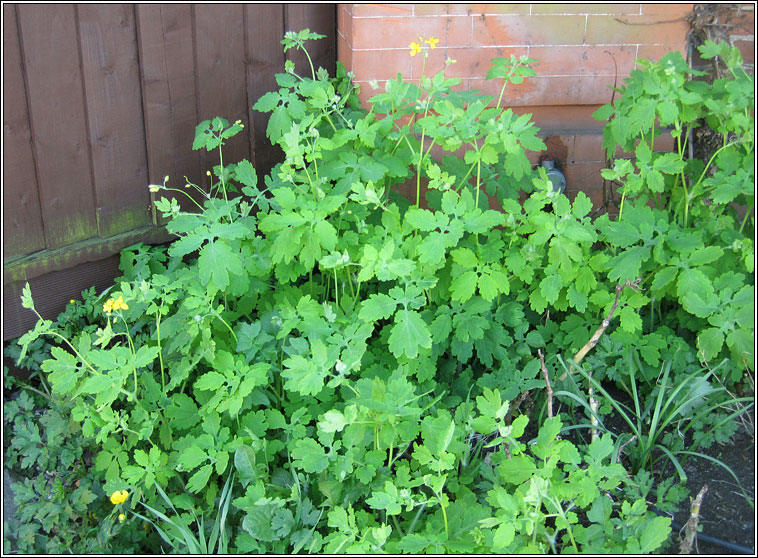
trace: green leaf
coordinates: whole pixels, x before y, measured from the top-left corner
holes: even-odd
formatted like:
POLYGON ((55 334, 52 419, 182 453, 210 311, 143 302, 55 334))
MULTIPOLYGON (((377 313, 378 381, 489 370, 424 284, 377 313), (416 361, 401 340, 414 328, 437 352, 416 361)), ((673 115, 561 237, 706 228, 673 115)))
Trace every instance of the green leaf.
POLYGON ((31 292, 30 286, 28 282, 26 282, 22 290, 21 302, 23 307, 27 309, 34 309, 34 305, 31 292))
POLYGON ((703 358, 706 360, 712 360, 718 355, 721 350, 724 340, 724 333, 718 328, 705 328, 698 336, 698 345, 703 353, 703 358))
POLYGON ((207 285, 210 281, 221 291, 225 290, 229 284, 229 273, 236 275, 243 275, 244 269, 239 253, 235 252, 228 244, 221 240, 217 240, 208 244, 201 249, 198 261, 198 267, 199 277, 202 282, 207 285))
POLYGON ((477 285, 478 275, 476 271, 470 270, 455 277, 451 283, 450 288, 450 295, 452 300, 456 300, 461 302, 465 302, 473 296, 477 285))
POLYGON ((336 432, 340 432, 343 430, 347 423, 345 416, 340 412, 336 410, 329 410, 324 414, 322 418, 318 423, 319 430, 327 433, 336 432))
POLYGON ((109 375, 98 374, 91 376, 84 381, 78 392, 81 394, 96 394, 107 390, 113 387, 114 383, 114 378, 109 375))
POLYGON ((293 465, 309 473, 319 473, 328 467, 328 459, 323 447, 315 440, 310 438, 296 440, 294 449, 292 451, 293 465))
POLYGON ((226 381, 225 376, 215 371, 211 371, 199 377, 194 384, 195 389, 215 391, 225 385, 226 381))
POLYGON ((498 473, 500 477, 506 483, 518 485, 532 478, 538 471, 533 459, 524 454, 514 455, 511 459, 503 460, 498 467, 498 473))
POLYGON ((295 355, 284 360, 282 364, 285 368, 281 374, 286 380, 284 385, 286 389, 297 392, 304 396, 317 394, 324 388, 324 381, 328 372, 318 366, 311 360, 307 359, 300 355, 295 355))
POLYGON ((659 548, 667 539, 671 531, 670 525, 671 521, 671 517, 656 517, 646 523, 640 537, 640 543, 641 553, 646 554, 651 553, 659 548))
POLYGON ((456 264, 460 265, 466 268, 474 268, 478 265, 478 260, 474 252, 467 248, 457 248, 459 249, 452 250, 450 254, 456 264))
POLYGON ((573 203, 572 212, 577 219, 580 219, 585 216, 591 211, 593 206, 591 200, 583 191, 579 191, 576 195, 573 203))
POLYGON ((177 393, 171 396, 171 404, 165 409, 166 416, 171 422, 172 428, 182 429, 186 430, 191 428, 200 421, 200 418, 197 405, 195 404, 194 399, 183 393, 177 393))
POLYGON ((212 472, 213 468, 212 464, 207 464, 197 471, 189 480, 187 484, 187 489, 191 492, 198 493, 207 488, 208 481, 212 472))
POLYGON ((630 306, 625 306, 619 311, 620 319, 620 327, 625 331, 632 333, 641 332, 642 328, 642 319, 638 310, 630 306))
POLYGON ((415 229, 425 231, 432 231, 438 228, 439 226, 438 220, 434 214, 428 210, 414 207, 408 210, 405 215, 405 221, 411 225, 415 229))
POLYGON ((723 249, 718 246, 707 246, 696 249, 688 258, 688 263, 693 266, 700 266, 712 263, 720 258, 723 254, 723 249))
POLYGON ((242 445, 235 450, 234 459, 234 465, 236 470, 239 475, 240 482, 245 485, 256 481, 257 475, 255 466, 256 462, 255 452, 249 445, 242 445))
POLYGON ((392 482, 386 480, 383 492, 374 490, 371 496, 364 501, 374 509, 381 510, 385 510, 388 515, 398 515, 402 510, 401 504, 398 501, 398 496, 397 489, 392 482))
POLYGON ((397 305, 396 301, 391 297, 385 294, 380 293, 378 294, 373 294, 363 301, 359 314, 359 318, 368 322, 374 322, 380 319, 385 319, 390 317, 395 310, 397 305))
POLYGON ((398 358, 404 354, 409 358, 416 358, 418 355, 419 347, 427 349, 431 348, 431 335, 428 327, 426 323, 418 312, 407 309, 401 309, 395 316, 395 324, 392 328, 389 338, 389 350, 398 358))
POLYGON ((671 266, 667 266, 660 269, 655 275, 651 285, 651 290, 654 291, 659 292, 671 283, 676 277, 679 270, 675 267, 671 266))
POLYGON ((609 260, 608 265, 610 269, 608 276, 612 281, 621 282, 628 280, 633 281, 637 279, 643 259, 647 259, 650 249, 644 246, 632 246, 609 260))
POLYGON ((65 394, 70 392, 74 387, 80 375, 79 360, 75 357, 60 347, 53 347, 51 350, 51 359, 45 360, 41 365, 42 370, 49 374, 48 378, 52 385, 52 388, 55 393, 65 394))
POLYGON ((497 552, 501 552, 507 549, 513 542, 515 535, 515 528, 513 524, 509 522, 503 522, 496 530, 493 537, 493 549, 497 552))
POLYGON ((549 272, 548 270, 546 277, 542 279, 539 286, 540 288, 540 292, 548 304, 552 304, 556 302, 563 284, 559 275, 555 272, 549 272))
POLYGON ((186 471, 190 471, 194 469, 202 463, 207 460, 208 456, 204 450, 193 444, 185 448, 179 455, 178 462, 186 471))

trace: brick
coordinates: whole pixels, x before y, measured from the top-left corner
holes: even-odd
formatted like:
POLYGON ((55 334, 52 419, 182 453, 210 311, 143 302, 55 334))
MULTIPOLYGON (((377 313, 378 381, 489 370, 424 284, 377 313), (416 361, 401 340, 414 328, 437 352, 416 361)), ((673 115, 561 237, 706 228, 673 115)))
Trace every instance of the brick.
POLYGON ((548 106, 514 107, 514 112, 520 115, 527 113, 532 114, 532 121, 543 131, 552 133, 563 132, 592 132, 596 133, 601 132, 604 124, 593 119, 591 115, 601 105, 553 105, 548 106))
POLYGON ((586 44, 605 45, 646 44, 655 44, 661 42, 684 45, 689 27, 688 22, 683 19, 676 21, 664 23, 667 17, 654 15, 632 16, 613 16, 589 15, 587 25, 586 44))
POLYGON ((637 51, 637 46, 567 46, 559 48, 551 47, 536 47, 530 47, 529 57, 539 60, 533 67, 539 76, 579 75, 583 76, 596 75, 612 75, 626 76, 633 69, 637 51))
POLYGON ((347 71, 351 71, 353 67, 353 50, 352 50, 343 36, 338 36, 337 43, 337 58, 345 67, 347 71))
POLYGON ((440 39, 437 49, 446 46, 471 46, 471 22, 469 17, 396 17, 394 18, 362 18, 353 20, 353 48, 358 49, 393 48, 408 49, 411 41, 418 41, 419 36, 426 38, 432 36, 440 39))
POLYGON ((642 15, 657 15, 668 16, 666 19, 687 16, 692 10, 695 4, 669 4, 647 3, 642 3, 642 15))
POLYGON ((539 153, 540 156, 548 156, 557 161, 561 167, 569 163, 573 158, 575 138, 575 134, 556 134, 542 131, 539 135, 545 144, 545 150, 539 153))
POLYGON ((378 88, 375 90, 371 87, 367 81, 358 81, 356 79, 354 83, 359 87, 358 96, 362 106, 367 109, 371 104, 367 101, 377 94, 385 92, 386 81, 377 81, 378 88))
POLYGON ((659 45, 639 45, 638 58, 656 61, 660 60, 663 56, 669 52, 675 51, 679 51, 686 60, 687 53, 685 44, 676 45, 672 44, 663 44, 659 45))
POLYGON ((407 17, 413 15, 413 4, 352 4, 352 15, 355 17, 407 17))
POLYGON ((352 69, 355 74, 355 81, 383 80, 392 79, 400 72, 406 78, 411 77, 411 68, 412 60, 404 50, 354 50, 352 54, 352 69))
MULTIPOLYGON (((509 84, 504 95, 504 102, 512 106, 571 105, 595 105, 610 102, 611 92, 610 88, 613 84, 613 76, 575 76, 565 77, 542 77, 530 78, 518 85, 509 84)), ((480 89, 490 94, 499 94, 499 86, 477 79, 469 79, 469 85, 470 89, 480 89)))
POLYGON ((459 3, 439 4, 414 4, 414 15, 470 15, 493 14, 522 14, 526 15, 530 13, 530 8, 529 4, 498 4, 494 3, 476 4, 459 3))
MULTIPOLYGON (((528 47, 505 47, 501 48, 437 48, 430 52, 425 65, 425 75, 433 76, 444 68, 446 57, 456 61, 447 68, 446 76, 452 78, 460 78, 485 77, 490 68, 492 59, 498 57, 508 57, 512 54, 517 57, 528 53, 528 47)), ((422 56, 418 55, 413 59, 413 77, 417 78, 420 74, 424 61, 422 56)))
POLYGON ((603 197, 603 179, 600 171, 605 167, 605 162, 592 162, 588 163, 578 163, 568 164, 563 167, 562 171, 566 177, 567 184, 566 191, 573 193, 581 191, 588 195, 593 202, 593 207, 598 207, 602 205, 603 197))
POLYGON ((473 17, 472 45, 477 46, 508 46, 531 45, 557 45, 584 44, 585 16, 564 16, 542 15, 529 16, 507 15, 473 17))
POLYGON ((750 41, 742 40, 738 40, 733 42, 734 46, 736 46, 740 51, 745 65, 748 66, 754 67, 755 61, 755 44, 754 40, 750 41))
POLYGON ((574 145, 573 156, 570 163, 605 162, 605 151, 602 147, 602 128, 598 133, 576 134, 574 145))
POLYGON ((597 4, 576 4, 570 3, 548 4, 531 4, 531 14, 623 14, 625 15, 640 14, 640 4, 603 3, 597 4))
POLYGON ((349 49, 352 48, 352 31, 353 23, 352 16, 343 8, 338 8, 337 15, 337 26, 338 36, 343 37, 349 49))

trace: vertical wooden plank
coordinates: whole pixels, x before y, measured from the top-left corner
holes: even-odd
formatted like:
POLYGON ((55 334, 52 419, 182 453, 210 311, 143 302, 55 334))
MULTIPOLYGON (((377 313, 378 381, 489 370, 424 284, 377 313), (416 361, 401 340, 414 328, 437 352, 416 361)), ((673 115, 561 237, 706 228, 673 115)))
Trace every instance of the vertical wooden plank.
MULTIPOLYGON (((330 75, 334 75, 336 64, 336 46, 337 42, 336 19, 336 4, 286 4, 285 11, 285 26, 287 31, 299 31, 306 28, 326 36, 326 38, 311 42, 306 46, 313 61, 314 68, 323 67, 328 71, 330 75)), ((301 75, 309 75, 301 73, 310 70, 307 60, 302 52, 291 49, 287 54, 289 59, 293 60, 301 75)))
POLYGON ((251 109, 257 100, 267 92, 278 89, 274 74, 283 72, 285 59, 281 42, 284 35, 284 6, 280 4, 246 4, 245 9, 246 39, 246 69, 249 119, 250 125, 248 131, 253 151, 254 161, 260 184, 263 184, 263 178, 282 157, 282 152, 277 146, 273 146, 266 136, 266 127, 271 113, 264 113, 251 109))
POLYGON ((152 219, 149 194, 142 103, 133 5, 127 4, 78 4, 80 42, 91 148, 99 235, 108 237, 147 225, 152 219))
POLYGON ((80 64, 75 9, 74 5, 58 4, 54 5, 21 4, 17 5, 23 60, 27 77, 28 101, 43 220, 47 247, 53 249, 96 236, 97 232, 91 170, 91 165, 80 64))
POLYGON ((34 160, 21 57, 15 6, 11 4, 3 4, 3 193, 3 237, 4 259, 20 256, 44 249, 45 241, 34 160))
MULTIPOLYGON (((170 177, 169 186, 182 188, 186 178, 194 184, 202 184, 199 153, 192 150, 195 126, 198 122, 196 104, 193 29, 191 6, 184 4, 138 4, 136 8, 140 62, 142 74, 142 89, 148 164, 149 183, 161 184, 165 175, 170 177)), ((183 209, 189 210, 195 205, 179 193, 176 197, 183 209)), ((200 195, 193 189, 184 190, 198 199, 200 195)), ((157 223, 162 224, 162 220, 158 214, 157 223)))
MULTIPOLYGON (((193 7, 195 18, 196 80, 198 107, 198 120, 201 121, 220 116, 232 122, 239 119, 248 127, 247 95, 244 58, 245 52, 244 42, 243 9, 242 4, 195 4, 193 7)), ((223 149, 224 163, 231 163, 250 157, 250 147, 248 134, 239 134, 227 141, 223 149)), ((203 172, 219 162, 218 150, 212 154, 203 151, 201 157, 203 172)))

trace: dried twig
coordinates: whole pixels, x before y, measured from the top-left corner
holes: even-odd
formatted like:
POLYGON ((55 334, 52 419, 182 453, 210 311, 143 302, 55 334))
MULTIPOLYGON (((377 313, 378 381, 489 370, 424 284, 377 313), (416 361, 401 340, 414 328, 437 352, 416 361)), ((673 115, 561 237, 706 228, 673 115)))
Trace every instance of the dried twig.
POLYGON ((622 453, 626 446, 628 445, 637 439, 637 435, 633 435, 630 439, 620 446, 617 452, 615 462, 618 463, 620 459, 622 453))
MULTIPOLYGON (((573 374, 574 370, 574 364, 578 365, 590 350, 596 346, 604 332, 610 324, 610 322, 618 306, 620 295, 624 288, 629 287, 635 290, 639 287, 640 278, 633 282, 628 280, 623 284, 616 285, 616 294, 614 302, 607 316, 588 342, 577 352, 569 366, 569 370, 562 375, 559 380, 564 380, 569 372, 573 374)), ((594 396, 594 390, 592 384, 592 372, 588 371, 589 380, 588 391, 588 395, 591 412, 591 439, 594 441, 598 436, 597 428, 598 424, 597 414, 598 410, 598 403, 594 396)))
POLYGON ((545 365, 544 356, 541 349, 538 348, 538 353, 541 365, 541 370, 546 384, 547 392, 547 400, 548 418, 553 418, 553 392, 546 367, 545 365))
POLYGON ((620 295, 624 288, 629 287, 635 290, 639 287, 639 279, 631 283, 628 279, 624 284, 617 285, 616 290, 616 294, 614 302, 610 310, 608 315, 599 328, 595 332, 591 338, 576 354, 573 359, 574 363, 579 364, 589 351, 596 346, 600 338, 609 325, 613 315, 617 308, 620 295))
POLYGON ((690 517, 684 527, 685 535, 680 545, 680 554, 690 554, 693 547, 693 543, 697 530, 699 519, 700 508, 702 503, 703 498, 708 489, 706 484, 701 489, 692 503, 690 510, 690 517))
POLYGON ((527 399, 531 392, 531 390, 527 390, 521 393, 511 404, 507 413, 504 418, 504 422, 506 425, 510 425, 512 416, 515 411, 519 410, 521 404, 527 399))

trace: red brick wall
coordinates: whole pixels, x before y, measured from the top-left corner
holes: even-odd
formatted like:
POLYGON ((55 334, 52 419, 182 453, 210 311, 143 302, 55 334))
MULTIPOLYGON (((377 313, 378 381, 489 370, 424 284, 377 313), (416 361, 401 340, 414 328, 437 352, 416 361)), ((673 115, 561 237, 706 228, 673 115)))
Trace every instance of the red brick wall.
POLYGON ((374 94, 368 82, 375 79, 383 90, 384 82, 399 72, 407 79, 418 79, 422 68, 422 56, 409 57, 409 44, 420 36, 440 38, 440 42, 426 60, 425 75, 432 75, 442 68, 446 57, 456 60, 446 75, 463 79, 460 88, 480 90, 490 94, 499 94, 499 86, 484 80, 493 57, 524 54, 539 61, 534 67, 538 75, 517 86, 508 86, 505 103, 519 113, 531 112, 552 154, 558 158, 567 177, 567 194, 583 190, 598 204, 602 199, 602 181, 600 170, 604 165, 604 153, 600 147, 602 126, 590 116, 599 106, 610 101, 614 78, 620 84, 633 68, 636 57, 657 58, 672 50, 679 50, 686 56, 687 17, 694 4, 608 4, 338 4, 338 59, 354 73, 364 102, 374 94))

